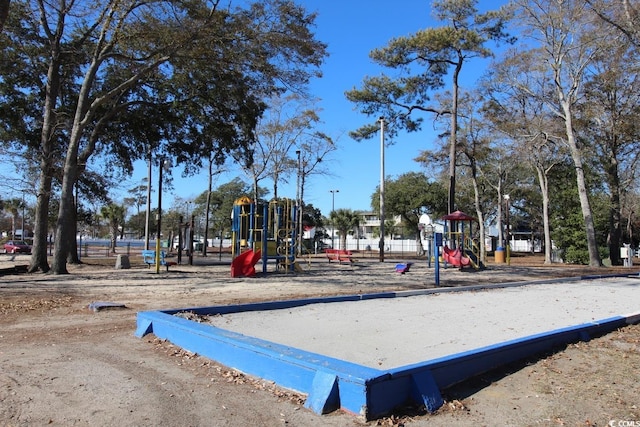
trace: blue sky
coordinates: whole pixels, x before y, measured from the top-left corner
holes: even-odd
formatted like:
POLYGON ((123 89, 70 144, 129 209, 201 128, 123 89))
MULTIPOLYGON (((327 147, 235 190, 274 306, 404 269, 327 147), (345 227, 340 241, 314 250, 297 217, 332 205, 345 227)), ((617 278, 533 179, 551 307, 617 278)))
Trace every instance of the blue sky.
MULTIPOLYGON (((339 147, 326 162, 330 167, 331 176, 310 176, 305 187, 305 203, 312 204, 328 217, 332 207, 332 190, 339 190, 335 195, 335 209, 346 208, 363 211, 370 210, 371 196, 380 182, 380 134, 371 140, 357 142, 348 136, 348 132, 356 129, 366 123, 376 121, 376 117, 368 117, 354 110, 353 104, 346 99, 344 93, 354 87, 361 88, 363 77, 379 75, 383 70, 369 59, 369 51, 385 46, 391 38, 410 35, 423 28, 441 24, 433 20, 429 0, 401 0, 391 5, 388 1, 376 0, 297 0, 310 11, 318 12, 315 31, 317 38, 328 45, 329 56, 322 67, 323 77, 312 82, 310 92, 320 100, 321 124, 318 129, 333 137, 339 147)), ((385 150, 385 175, 395 177, 410 171, 420 171, 420 166, 413 160, 421 150, 434 148, 435 133, 432 129, 431 120, 427 118, 421 132, 409 134, 400 134, 385 150)), ((177 169, 174 173, 174 191, 163 194, 163 208, 173 207, 175 198, 192 199, 205 190, 207 183, 206 175, 182 179, 177 169)), ((295 177, 291 183, 279 185, 279 196, 296 198, 295 177)), ((137 185, 146 175, 146 166, 140 162, 127 188, 137 185)), ((225 183, 237 176, 248 181, 242 171, 238 170, 219 177, 216 186, 225 183)), ((157 195, 153 195, 152 207, 156 206, 157 195)), ((157 170, 153 170, 153 183, 157 178, 157 170)), ((265 181, 262 186, 271 187, 265 181)), ((491 7, 498 7, 492 2, 491 7)))

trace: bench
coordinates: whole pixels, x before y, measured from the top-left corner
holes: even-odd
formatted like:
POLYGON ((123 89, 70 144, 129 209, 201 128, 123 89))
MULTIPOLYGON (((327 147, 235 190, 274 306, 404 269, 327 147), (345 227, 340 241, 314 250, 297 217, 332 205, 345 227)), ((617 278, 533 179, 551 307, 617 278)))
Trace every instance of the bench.
POLYGON ((329 261, 336 260, 340 263, 343 261, 353 262, 352 257, 352 252, 348 250, 338 249, 325 249, 325 253, 329 261))
MULTIPOLYGON (((143 261, 149 268, 153 265, 154 267, 156 263, 156 250, 143 250, 142 253, 143 261)), ((177 265, 177 263, 173 261, 168 261, 165 259, 166 253, 165 251, 160 251, 160 265, 165 266, 167 271, 169 271, 169 266, 177 265)))

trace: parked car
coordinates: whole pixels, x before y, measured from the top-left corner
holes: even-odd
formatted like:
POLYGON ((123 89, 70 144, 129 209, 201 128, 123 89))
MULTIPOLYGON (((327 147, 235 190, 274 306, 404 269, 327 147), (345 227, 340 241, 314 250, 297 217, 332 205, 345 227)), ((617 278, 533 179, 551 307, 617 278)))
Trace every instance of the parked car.
POLYGON ((23 241, 18 241, 8 240, 4 245, 4 249, 5 253, 11 253, 13 254, 18 253, 22 253, 31 254, 32 249, 30 245, 23 241))

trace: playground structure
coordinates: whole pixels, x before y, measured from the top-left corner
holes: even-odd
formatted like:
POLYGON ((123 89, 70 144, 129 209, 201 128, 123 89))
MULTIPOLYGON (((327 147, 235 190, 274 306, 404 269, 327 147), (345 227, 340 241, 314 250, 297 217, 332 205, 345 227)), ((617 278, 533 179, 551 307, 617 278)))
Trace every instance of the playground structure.
POLYGON ((282 268, 286 271, 296 271, 301 268, 296 261, 297 245, 297 217, 299 210, 295 202, 290 199, 281 199, 258 205, 246 196, 238 199, 234 202, 232 217, 232 256, 231 277, 249 277, 256 274, 255 265, 262 260, 262 272, 266 273, 269 260, 275 261, 276 269, 282 268))
POLYGON ((446 263, 462 268, 469 265, 475 269, 479 269, 485 267, 480 256, 480 249, 478 244, 473 240, 473 228, 472 224, 478 220, 460 211, 456 211, 441 218, 449 222, 450 226, 446 229, 447 241, 443 248, 443 259, 446 263), (469 225, 465 229, 465 222, 469 225))

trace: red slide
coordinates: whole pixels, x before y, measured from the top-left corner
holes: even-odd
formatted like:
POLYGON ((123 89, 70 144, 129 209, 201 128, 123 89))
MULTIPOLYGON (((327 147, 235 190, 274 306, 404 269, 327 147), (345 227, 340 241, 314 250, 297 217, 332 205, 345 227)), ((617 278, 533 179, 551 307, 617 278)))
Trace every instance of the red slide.
POLYGON ((454 251, 447 246, 443 246, 443 257, 444 261, 455 266, 461 267, 468 266, 471 260, 467 257, 463 255, 459 248, 456 248, 454 251))
POLYGON ((232 261, 231 268, 231 277, 250 277, 256 275, 255 264, 261 259, 261 251, 259 250, 255 252, 252 250, 247 250, 239 255, 232 261))

